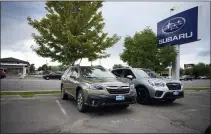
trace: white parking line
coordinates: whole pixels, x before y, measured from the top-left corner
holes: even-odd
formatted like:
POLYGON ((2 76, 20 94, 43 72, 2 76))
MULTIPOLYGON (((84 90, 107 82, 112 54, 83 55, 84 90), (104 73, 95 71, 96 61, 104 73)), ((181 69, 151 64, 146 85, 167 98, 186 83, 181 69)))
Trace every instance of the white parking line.
POLYGON ((64 108, 63 108, 58 100, 56 100, 57 103, 60 108, 60 109, 64 115, 68 115, 67 114, 64 108))

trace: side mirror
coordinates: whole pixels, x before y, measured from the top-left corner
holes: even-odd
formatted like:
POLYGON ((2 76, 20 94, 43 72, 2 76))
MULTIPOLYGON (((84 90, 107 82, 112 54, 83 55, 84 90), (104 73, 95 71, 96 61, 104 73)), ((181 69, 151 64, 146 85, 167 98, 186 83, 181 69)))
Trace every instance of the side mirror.
POLYGON ((77 78, 77 77, 73 75, 69 77, 72 78, 76 80, 77 78))
POLYGON ((128 75, 127 78, 131 80, 133 79, 133 76, 132 75, 128 75))

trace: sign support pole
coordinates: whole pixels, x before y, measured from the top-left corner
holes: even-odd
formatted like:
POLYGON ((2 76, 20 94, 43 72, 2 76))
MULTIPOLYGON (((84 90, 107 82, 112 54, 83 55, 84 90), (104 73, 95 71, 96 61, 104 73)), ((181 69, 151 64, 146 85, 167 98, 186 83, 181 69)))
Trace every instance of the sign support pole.
POLYGON ((172 79, 177 80, 179 80, 180 74, 180 45, 175 45, 175 49, 177 54, 176 57, 175 61, 172 65, 172 79))
MULTIPOLYGON (((175 60, 176 61, 172 63, 172 79, 175 80, 179 80, 180 74, 180 45, 175 45, 174 48, 175 46, 175 50, 177 54, 175 60)), ((171 12, 175 10, 177 8, 175 7, 174 7, 170 9, 170 15, 171 17, 171 12)))

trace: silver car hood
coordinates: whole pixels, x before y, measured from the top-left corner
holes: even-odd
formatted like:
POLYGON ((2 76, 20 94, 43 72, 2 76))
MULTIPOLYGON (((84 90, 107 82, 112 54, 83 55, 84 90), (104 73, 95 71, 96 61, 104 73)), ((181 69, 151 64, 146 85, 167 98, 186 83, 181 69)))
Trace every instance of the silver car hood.
POLYGON ((181 81, 169 79, 155 78, 148 78, 148 80, 150 80, 152 82, 157 82, 170 83, 180 83, 181 85, 181 81))

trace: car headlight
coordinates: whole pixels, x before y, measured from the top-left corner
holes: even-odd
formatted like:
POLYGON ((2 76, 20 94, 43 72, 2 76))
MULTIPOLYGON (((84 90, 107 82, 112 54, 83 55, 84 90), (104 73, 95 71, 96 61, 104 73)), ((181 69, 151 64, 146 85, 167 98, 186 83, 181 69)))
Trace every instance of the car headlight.
POLYGON ((153 82, 149 80, 148 81, 152 86, 163 87, 165 86, 165 83, 161 82, 153 82))
POLYGON ((102 85, 98 85, 94 84, 95 85, 89 85, 89 89, 98 90, 103 90, 104 87, 102 85))

